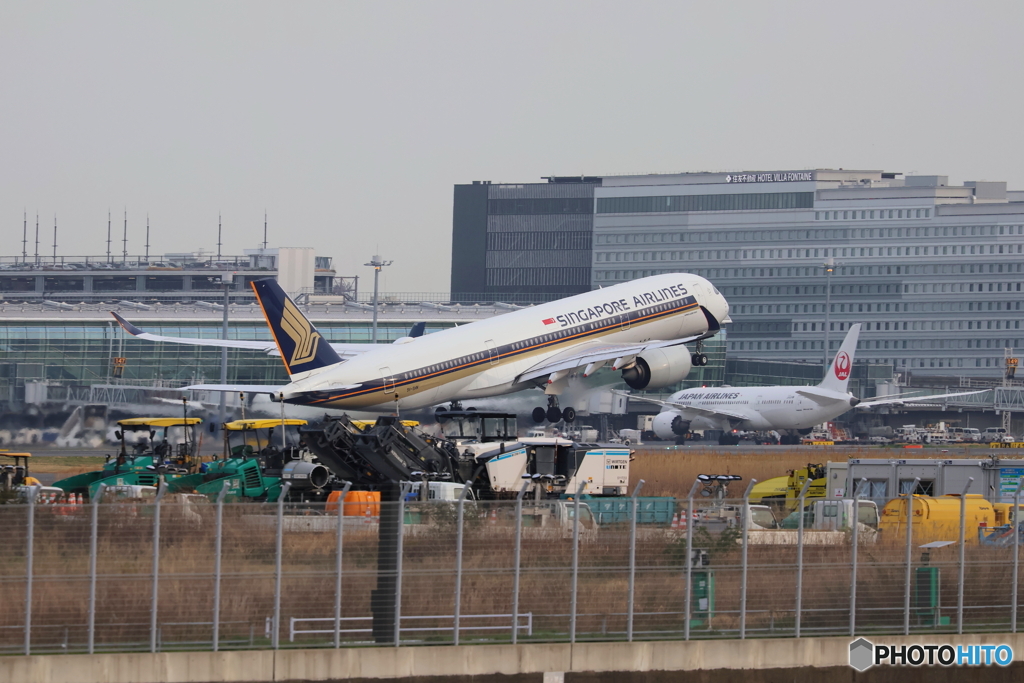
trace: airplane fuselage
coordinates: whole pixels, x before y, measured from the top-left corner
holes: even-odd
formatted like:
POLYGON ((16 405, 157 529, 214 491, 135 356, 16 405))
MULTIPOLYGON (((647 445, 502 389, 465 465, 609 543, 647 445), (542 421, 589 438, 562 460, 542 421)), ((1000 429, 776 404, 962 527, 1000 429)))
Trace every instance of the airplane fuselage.
POLYGON ((605 343, 641 343, 651 340, 672 340, 705 333, 710 325, 702 307, 720 321, 728 316, 728 305, 723 296, 703 277, 680 273, 654 276, 523 309, 367 351, 344 362, 301 378, 297 377, 282 392, 286 402, 335 409, 399 408, 416 409, 450 401, 501 395, 537 385, 534 381, 517 381, 517 377, 545 359, 575 347, 605 343))
MULTIPOLYGON (((691 388, 673 394, 669 401, 692 405, 694 409, 663 406, 661 414, 677 412, 682 419, 690 422, 690 428, 694 430, 717 429, 725 431, 734 430, 804 430, 836 418, 852 408, 850 395, 811 386, 770 386, 766 387, 735 387, 691 388), (710 415, 698 409, 728 413, 733 415, 710 415), (802 390, 818 396, 818 401, 800 393, 802 390)), ((663 438, 672 438, 672 432, 663 428, 658 433, 663 438)), ((666 423, 665 418, 658 423, 666 423)))

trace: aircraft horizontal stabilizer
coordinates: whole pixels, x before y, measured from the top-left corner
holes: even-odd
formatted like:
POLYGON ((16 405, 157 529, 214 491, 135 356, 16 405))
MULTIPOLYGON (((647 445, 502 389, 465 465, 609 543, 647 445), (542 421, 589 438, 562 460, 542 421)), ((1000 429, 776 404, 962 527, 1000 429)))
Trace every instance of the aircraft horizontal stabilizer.
POLYGON ((277 395, 286 385, 249 385, 241 384, 237 385, 223 384, 199 384, 185 387, 183 389, 247 393, 268 394, 277 395))
POLYGON ((809 399, 820 406, 829 407, 836 405, 838 403, 849 403, 850 397, 846 395, 822 395, 811 390, 801 389, 794 392, 804 397, 809 399))

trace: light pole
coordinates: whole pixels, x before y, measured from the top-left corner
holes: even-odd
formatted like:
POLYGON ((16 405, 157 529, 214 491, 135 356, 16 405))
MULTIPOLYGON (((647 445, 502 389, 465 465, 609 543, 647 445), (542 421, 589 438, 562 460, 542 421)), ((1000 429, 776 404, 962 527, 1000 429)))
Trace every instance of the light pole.
MULTIPOLYGON (((221 280, 221 284, 224 290, 223 312, 222 325, 222 339, 227 340, 229 335, 229 318, 230 290, 233 284, 233 274, 228 280, 222 275, 221 280)), ((227 384, 228 355, 226 346, 222 346, 221 351, 221 384, 227 384)), ((221 390, 219 404, 219 422, 217 427, 218 431, 226 421, 226 393, 221 390)))
POLYGON ((823 372, 827 372, 830 357, 829 342, 830 308, 831 286, 831 277, 836 267, 833 257, 828 257, 823 265, 826 278, 826 294, 824 332, 824 368, 823 372))
POLYGON ((378 283, 380 271, 383 267, 392 265, 393 261, 383 261, 379 255, 374 255, 369 263, 363 265, 375 268, 374 269, 373 315, 372 324, 372 343, 376 344, 378 338, 377 331, 378 309, 378 283))

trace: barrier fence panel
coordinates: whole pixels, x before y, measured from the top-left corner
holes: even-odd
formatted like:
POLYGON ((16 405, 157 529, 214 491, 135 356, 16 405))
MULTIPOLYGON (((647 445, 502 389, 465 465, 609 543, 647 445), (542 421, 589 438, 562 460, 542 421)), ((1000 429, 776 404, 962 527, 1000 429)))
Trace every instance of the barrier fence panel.
POLYGON ((112 499, 85 505, 40 502, 33 507, 16 501, 0 505, 0 524, 8 534, 0 566, 0 654, 214 649, 215 625, 218 649, 395 645, 396 614, 401 645, 503 642, 535 642, 627 640, 665 639, 785 637, 802 635, 855 635, 1003 632, 1013 630, 1019 617, 1019 530, 1010 525, 977 527, 982 511, 965 506, 966 543, 958 544, 959 514, 941 518, 915 497, 912 529, 890 510, 879 528, 858 526, 856 568, 850 528, 824 529, 806 513, 803 535, 798 532, 799 506, 795 501, 775 511, 784 528, 773 528, 764 508, 747 507, 742 499, 695 499, 691 515, 684 497, 656 515, 639 504, 635 529, 630 499, 537 500, 531 490, 521 500, 463 501, 422 501, 359 503, 348 513, 336 504, 224 502, 220 509, 204 497, 169 495, 160 502, 112 499))

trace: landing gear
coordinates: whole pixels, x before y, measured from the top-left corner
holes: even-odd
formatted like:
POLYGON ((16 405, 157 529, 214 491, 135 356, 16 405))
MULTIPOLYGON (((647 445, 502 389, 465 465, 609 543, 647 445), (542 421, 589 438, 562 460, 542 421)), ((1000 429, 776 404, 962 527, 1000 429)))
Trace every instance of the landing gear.
POLYGON ((739 444, 739 437, 737 434, 729 433, 723 433, 719 438, 719 445, 728 446, 734 446, 739 444))
POLYGON ((576 412, 573 407, 568 407, 563 410, 559 408, 557 397, 553 395, 548 395, 548 408, 538 407, 532 410, 532 417, 534 421, 539 424, 547 420, 548 422, 555 423, 562 421, 569 423, 573 422, 576 416, 576 412))
POLYGON ((703 340, 698 340, 696 344, 696 350, 691 356, 691 365, 694 367, 705 367, 708 363, 708 356, 702 352, 703 344, 703 340))
POLYGON ((442 424, 448 421, 449 417, 447 414, 450 411, 460 411, 464 410, 460 401, 452 401, 447 408, 442 406, 437 408, 435 411, 435 419, 438 424, 442 424))

